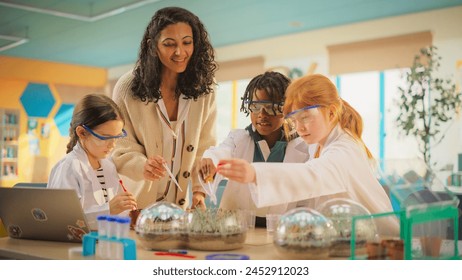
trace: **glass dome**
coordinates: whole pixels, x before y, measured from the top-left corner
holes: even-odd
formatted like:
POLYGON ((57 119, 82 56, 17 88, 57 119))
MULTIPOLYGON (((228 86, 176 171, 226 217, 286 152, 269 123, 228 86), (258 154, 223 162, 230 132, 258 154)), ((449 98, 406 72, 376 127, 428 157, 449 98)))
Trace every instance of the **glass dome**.
POLYGON ((216 251, 237 249, 242 247, 246 237, 247 227, 245 217, 242 211, 238 210, 210 209, 195 209, 187 214, 186 225, 185 231, 187 236, 187 243, 189 248, 199 250, 216 251))
POLYGON ((281 216, 273 240, 278 252, 288 258, 293 259, 328 259, 329 251, 332 239, 335 235, 335 230, 330 220, 318 212, 312 209, 303 207, 290 210, 281 216))
POLYGON ((154 250, 165 250, 183 247, 184 244, 182 236, 184 229, 184 210, 175 204, 163 201, 161 202, 157 202, 142 210, 136 221, 135 230, 139 241, 144 248, 154 250))
MULTIPOLYGON (((338 198, 334 198, 323 203, 318 209, 319 212, 331 220, 337 233, 333 241, 330 252, 330 256, 339 257, 346 257, 350 256, 350 247, 352 235, 352 218, 355 216, 366 216, 371 215, 370 211, 362 205, 350 199, 338 198)), ((355 253, 358 254, 365 250, 366 242, 375 240, 377 235, 377 228, 372 217, 369 219, 360 219, 356 221, 355 230, 355 248, 358 252, 355 253)))

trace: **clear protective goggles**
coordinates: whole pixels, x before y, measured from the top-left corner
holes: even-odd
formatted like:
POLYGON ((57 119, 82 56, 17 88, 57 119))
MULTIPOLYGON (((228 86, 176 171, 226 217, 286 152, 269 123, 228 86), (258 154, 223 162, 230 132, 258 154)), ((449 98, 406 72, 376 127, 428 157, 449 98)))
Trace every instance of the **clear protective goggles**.
POLYGON ((97 146, 104 146, 109 144, 110 143, 114 143, 121 138, 123 138, 127 136, 127 132, 123 129, 121 134, 113 136, 103 136, 98 134, 91 129, 87 126, 86 125, 82 125, 82 127, 96 138, 95 141, 94 141, 97 146))
POLYGON ((298 123, 303 124, 309 124, 313 122, 317 117, 319 114, 319 110, 316 108, 322 107, 319 105, 310 105, 312 106, 307 106, 300 109, 298 109, 289 113, 285 116, 285 118, 288 122, 290 125, 294 126, 298 123))
POLYGON ((248 104, 248 109, 254 114, 259 114, 263 109, 268 115, 273 116, 282 115, 282 109, 283 103, 273 104, 273 102, 271 101, 255 101, 249 102, 251 101, 245 101, 246 104, 248 104))

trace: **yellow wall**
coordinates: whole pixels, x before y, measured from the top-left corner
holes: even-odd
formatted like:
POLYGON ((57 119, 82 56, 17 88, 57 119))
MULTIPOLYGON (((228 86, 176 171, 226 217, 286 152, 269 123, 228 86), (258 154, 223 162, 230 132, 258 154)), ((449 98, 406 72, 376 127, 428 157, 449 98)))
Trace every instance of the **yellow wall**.
POLYGON ((107 70, 103 68, 89 67, 9 57, 0 56, 0 107, 20 110, 20 129, 18 159, 18 177, 10 180, 0 180, 0 186, 11 186, 18 182, 46 182, 51 168, 65 153, 68 137, 61 136, 54 122, 54 117, 62 103, 69 103, 69 100, 77 100, 82 96, 91 92, 98 92, 103 93, 107 82, 107 70), (27 122, 29 118, 20 101, 21 96, 28 83, 42 83, 47 84, 55 100, 55 104, 47 118, 35 118, 38 122, 38 132, 42 125, 50 125, 50 134, 45 137, 38 135, 39 140, 40 153, 36 155, 31 154, 29 142, 30 137, 27 133, 27 122), (68 95, 75 95, 73 98, 68 95))
POLYGON ((0 78, 19 80, 34 82, 51 83, 72 85, 92 87, 104 87, 107 82, 107 72, 105 68, 88 67, 51 62, 10 57, 0 56, 0 78))

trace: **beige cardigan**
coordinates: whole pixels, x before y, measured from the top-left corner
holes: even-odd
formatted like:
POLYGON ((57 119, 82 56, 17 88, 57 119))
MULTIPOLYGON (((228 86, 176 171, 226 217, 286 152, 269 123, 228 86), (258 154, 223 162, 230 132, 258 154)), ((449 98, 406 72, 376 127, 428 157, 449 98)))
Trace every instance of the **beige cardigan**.
MULTIPOLYGON (((119 173, 134 181, 141 181, 143 186, 137 196, 138 208, 144 208, 156 200, 159 181, 145 181, 143 176, 144 166, 147 158, 157 155, 162 155, 162 123, 158 116, 156 104, 152 102, 147 104, 133 97, 130 87, 133 77, 132 70, 122 76, 115 85, 113 96, 114 100, 120 108, 125 118, 125 126, 128 136, 118 142, 113 154, 113 159, 119 173)), ((186 210, 190 195, 187 191, 188 184, 192 179, 192 190, 204 192, 199 182, 195 163, 198 162, 206 149, 216 144, 216 108, 215 93, 213 92, 197 99, 197 101, 192 100, 187 120, 187 125, 185 133, 181 167, 179 172, 178 181, 184 192, 177 192, 175 203, 186 210)))

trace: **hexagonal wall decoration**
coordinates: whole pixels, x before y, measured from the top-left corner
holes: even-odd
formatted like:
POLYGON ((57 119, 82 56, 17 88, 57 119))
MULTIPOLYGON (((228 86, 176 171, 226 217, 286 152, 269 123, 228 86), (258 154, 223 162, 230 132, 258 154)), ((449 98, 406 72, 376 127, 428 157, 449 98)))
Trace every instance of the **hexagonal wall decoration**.
POLYGON ((55 103, 55 99, 49 88, 47 84, 29 83, 25 90, 23 92, 20 98, 20 101, 26 112, 29 117, 41 117, 46 118, 50 113, 55 103))
POLYGON ((69 136, 69 130, 73 112, 75 106, 76 105, 67 103, 63 103, 60 107, 54 118, 55 123, 59 131, 61 136, 69 136))

